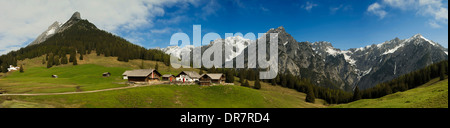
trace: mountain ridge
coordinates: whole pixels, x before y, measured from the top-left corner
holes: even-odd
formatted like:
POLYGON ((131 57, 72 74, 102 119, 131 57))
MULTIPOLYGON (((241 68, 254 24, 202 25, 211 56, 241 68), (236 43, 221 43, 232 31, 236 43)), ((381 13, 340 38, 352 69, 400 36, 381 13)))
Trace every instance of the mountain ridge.
MULTIPOLYGON (((409 72, 419 69, 433 63, 448 59, 448 50, 440 45, 424 37, 420 34, 416 34, 408 39, 401 39, 397 38, 378 44, 374 44, 358 48, 351 48, 347 50, 342 50, 338 48, 334 48, 331 42, 321 41, 312 43, 308 42, 297 42, 286 30, 282 25, 281 27, 271 29, 266 33, 279 33, 279 38, 278 42, 279 48, 279 73, 290 73, 301 78, 310 78, 316 84, 323 86, 335 87, 349 91, 351 91, 355 86, 360 85, 361 89, 366 89, 388 80, 409 72), (398 55, 407 54, 414 54, 407 57, 402 57, 398 55), (410 58, 415 58, 412 56, 424 58, 424 59, 415 59, 407 60, 410 58), (392 69, 391 73, 385 71, 392 69), (423 55, 429 55, 428 57, 423 55), (408 63, 413 65, 408 65, 408 63)), ((246 45, 241 55, 245 55, 247 63, 249 58, 247 58, 248 50, 246 45)), ((209 46, 201 46, 202 51, 209 46)), ((253 41, 247 45, 256 45, 253 41)), ((189 48, 185 51, 189 53, 189 48)), ((230 63, 229 61, 224 63, 230 63)))

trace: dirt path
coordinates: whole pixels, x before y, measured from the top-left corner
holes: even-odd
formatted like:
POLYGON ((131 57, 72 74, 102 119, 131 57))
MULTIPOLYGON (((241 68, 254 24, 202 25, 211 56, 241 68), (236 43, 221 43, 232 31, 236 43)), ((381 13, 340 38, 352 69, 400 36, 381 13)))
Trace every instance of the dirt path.
POLYGON ((139 87, 144 87, 156 85, 157 84, 154 84, 150 85, 145 85, 131 86, 115 88, 106 89, 98 90, 89 91, 77 92, 71 92, 55 93, 45 93, 29 94, 0 94, 0 96, 37 96, 54 95, 62 95, 79 94, 92 93, 108 91, 119 90, 134 88, 139 87))

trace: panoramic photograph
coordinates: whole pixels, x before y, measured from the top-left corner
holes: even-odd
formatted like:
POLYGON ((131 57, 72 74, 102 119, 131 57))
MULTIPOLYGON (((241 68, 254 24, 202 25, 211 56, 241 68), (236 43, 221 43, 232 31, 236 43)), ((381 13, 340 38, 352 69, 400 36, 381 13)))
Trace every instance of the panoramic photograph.
MULTIPOLYGON (((127 0, 0 0, 0 109, 15 108, 219 108, 411 108, 448 108, 448 0, 127 0)), ((177 122, 204 122, 208 126, 219 120, 234 122, 237 114, 228 113, 200 119, 200 115, 187 111, 173 117, 179 117, 177 122)), ((273 113, 246 113, 249 122, 269 122, 273 113)))

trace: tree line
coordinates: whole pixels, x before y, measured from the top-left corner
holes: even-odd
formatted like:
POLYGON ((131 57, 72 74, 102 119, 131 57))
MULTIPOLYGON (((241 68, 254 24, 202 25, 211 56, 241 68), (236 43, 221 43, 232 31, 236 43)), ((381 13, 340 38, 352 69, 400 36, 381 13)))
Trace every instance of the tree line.
POLYGON ((369 99, 378 98, 391 94, 404 91, 415 88, 424 84, 436 78, 440 78, 440 80, 444 80, 446 75, 448 75, 448 60, 444 61, 441 61, 441 62, 430 65, 422 69, 403 75, 390 81, 379 84, 376 86, 372 88, 360 91, 360 92, 361 93, 356 95, 360 95, 362 99, 369 99))

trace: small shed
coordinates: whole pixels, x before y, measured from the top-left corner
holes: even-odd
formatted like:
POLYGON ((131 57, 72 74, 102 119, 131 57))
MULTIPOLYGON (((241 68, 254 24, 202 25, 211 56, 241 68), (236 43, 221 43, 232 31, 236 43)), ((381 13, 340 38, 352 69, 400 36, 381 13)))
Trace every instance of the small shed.
POLYGON ((217 84, 221 84, 225 83, 226 78, 224 74, 220 73, 216 73, 214 74, 205 74, 201 76, 199 82, 200 80, 200 85, 206 85, 217 84))
POLYGON ((110 77, 111 75, 111 73, 110 72, 106 72, 101 75, 104 77, 110 77))
POLYGON ((167 75, 163 75, 162 78, 163 81, 168 81, 173 82, 171 81, 175 80, 175 76, 171 74, 165 74, 167 75))

